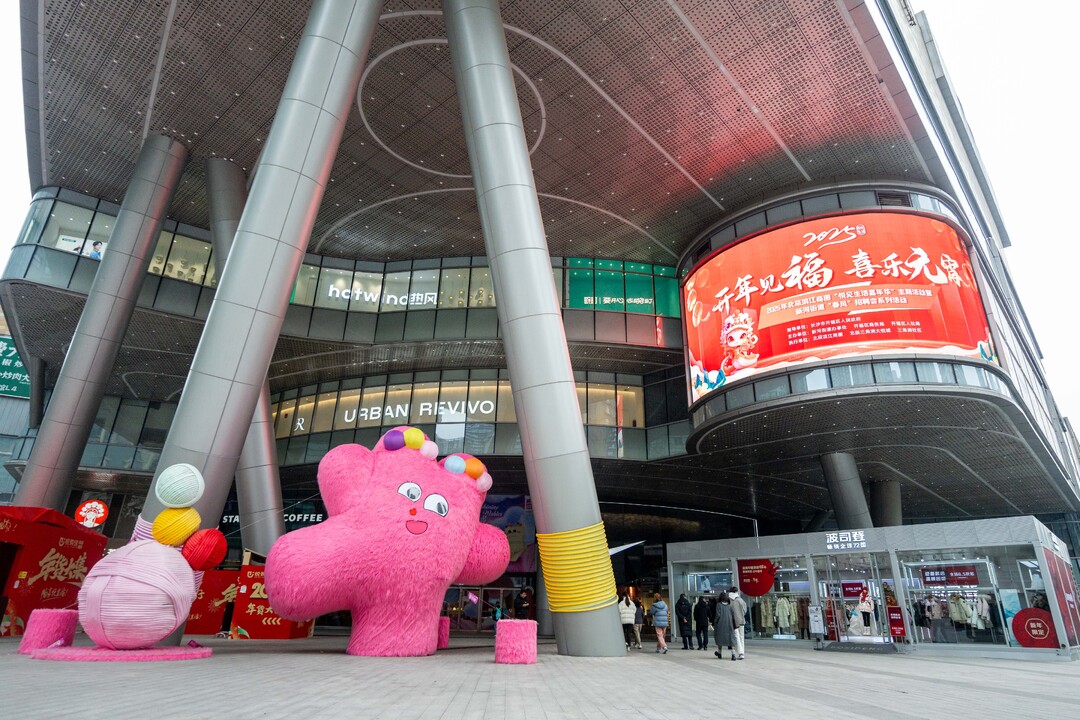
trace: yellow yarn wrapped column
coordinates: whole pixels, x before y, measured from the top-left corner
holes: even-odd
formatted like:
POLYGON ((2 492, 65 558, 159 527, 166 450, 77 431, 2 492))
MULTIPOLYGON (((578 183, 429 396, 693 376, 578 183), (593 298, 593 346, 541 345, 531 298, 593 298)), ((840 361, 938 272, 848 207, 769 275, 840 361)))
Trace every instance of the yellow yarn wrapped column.
POLYGON ((554 612, 586 612, 615 604, 618 600, 616 587, 603 522, 594 525, 563 532, 536 535, 550 610, 554 612))

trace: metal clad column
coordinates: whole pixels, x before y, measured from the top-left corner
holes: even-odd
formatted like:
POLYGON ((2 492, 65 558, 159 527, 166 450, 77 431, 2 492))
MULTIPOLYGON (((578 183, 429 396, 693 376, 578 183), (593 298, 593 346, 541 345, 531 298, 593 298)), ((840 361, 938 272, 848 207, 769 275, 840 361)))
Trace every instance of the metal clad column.
MULTIPOLYGON (((285 532, 283 506, 271 412, 269 383, 266 378, 240 455, 235 476, 242 546, 265 556, 275 541, 285 532)), ((246 180, 242 169, 225 159, 214 158, 206 160, 206 172, 213 259, 217 277, 221 277, 241 218, 246 199, 246 180)))
POLYGON ((899 481, 892 480, 871 483, 869 487, 870 491, 870 511, 874 527, 899 526, 903 524, 902 501, 901 485, 899 481))
POLYGON ((560 654, 588 656, 621 656, 626 654, 618 617, 616 589, 601 518, 547 246, 497 0, 444 0, 443 8, 460 105, 514 397, 537 528, 545 584, 560 654))
POLYGON ((86 443, 133 311, 169 206, 183 169, 187 153, 182 144, 164 136, 150 136, 144 142, 106 250, 101 261, 46 410, 14 500, 15 505, 48 507, 63 511, 86 443))
MULTIPOLYGON (((266 375, 321 200, 355 95, 382 4, 379 0, 316 0, 309 16, 224 270, 158 466, 158 474, 175 463, 186 462, 200 469, 206 478, 206 493, 196 505, 206 528, 217 526, 266 375)), ((163 508, 152 487, 136 530, 137 537, 163 508)))
POLYGON ((872 521, 854 457, 847 453, 830 453, 821 456, 820 460, 839 529, 844 530, 848 529, 869 528, 874 526, 872 521))

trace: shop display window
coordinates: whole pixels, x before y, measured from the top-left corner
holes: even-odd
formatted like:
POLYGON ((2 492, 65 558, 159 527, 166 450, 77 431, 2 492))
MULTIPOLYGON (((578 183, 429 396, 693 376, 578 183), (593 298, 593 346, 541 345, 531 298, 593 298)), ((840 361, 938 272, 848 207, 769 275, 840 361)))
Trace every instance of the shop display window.
POLYGON ((877 552, 815 556, 813 560, 819 599, 823 612, 828 639, 857 643, 891 643, 893 634, 890 628, 888 608, 897 606, 896 585, 888 553, 877 552))
MULTIPOLYGON (((804 557, 777 557, 766 559, 772 570, 772 582, 765 592, 755 595, 744 578, 738 583, 743 591, 743 596, 748 606, 749 620, 746 631, 754 636, 782 640, 809 639, 808 615, 811 593, 810 574, 804 557)), ((761 565, 763 561, 755 560, 753 565, 761 565)))
POLYGON ((40 240, 39 244, 82 255, 84 243, 94 215, 94 211, 57 201, 53 205, 40 240))

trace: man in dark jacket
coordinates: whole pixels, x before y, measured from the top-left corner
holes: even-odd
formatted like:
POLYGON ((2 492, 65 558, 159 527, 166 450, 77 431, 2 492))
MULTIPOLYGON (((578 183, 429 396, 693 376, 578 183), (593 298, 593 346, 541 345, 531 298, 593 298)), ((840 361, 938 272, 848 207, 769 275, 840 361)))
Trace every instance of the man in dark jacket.
POLYGON ((528 594, 526 589, 522 589, 514 601, 514 615, 515 619, 530 619, 530 608, 531 604, 529 601, 528 594))
POLYGON ((693 612, 698 650, 707 650, 710 624, 709 604, 704 596, 700 596, 698 601, 694 606, 693 612))
POLYGON ((692 607, 685 594, 681 594, 679 599, 675 605, 675 613, 678 621, 679 633, 683 642, 683 649, 693 649, 692 640, 693 633, 691 623, 692 607))

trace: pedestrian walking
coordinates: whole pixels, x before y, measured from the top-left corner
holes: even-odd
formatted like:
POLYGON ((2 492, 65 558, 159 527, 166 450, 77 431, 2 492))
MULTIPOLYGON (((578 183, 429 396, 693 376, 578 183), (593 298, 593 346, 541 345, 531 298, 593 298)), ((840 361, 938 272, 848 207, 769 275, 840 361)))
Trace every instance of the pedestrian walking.
POLYGON ((718 659, 723 659, 723 652, 725 645, 731 652, 730 659, 734 662, 737 658, 735 647, 736 643, 735 635, 736 617, 729 597, 722 593, 718 600, 714 618, 715 638, 717 649, 714 654, 718 659))
POLYGON ((624 594, 623 598, 618 603, 619 612, 624 634, 624 640, 628 651, 634 643, 634 626, 637 609, 628 594, 624 594))
POLYGON ((640 600, 635 599, 634 603, 636 607, 634 626, 635 646, 638 650, 642 648, 641 641, 641 630, 644 624, 644 613, 643 606, 640 600))
POLYGON ((683 649, 688 650, 693 649, 692 631, 692 606, 684 592, 675 605, 675 612, 678 622, 679 634, 683 642, 683 649))
POLYGON ((665 635, 669 622, 669 609, 659 593, 655 593, 653 602, 649 610, 649 613, 652 619, 656 634, 657 641, 655 653, 659 654, 666 654, 668 650, 665 635))
POLYGON ((736 586, 731 586, 728 593, 735 626, 734 631, 735 647, 739 661, 744 659, 745 646, 744 633, 744 627, 746 620, 747 607, 746 602, 742 599, 736 586))
POLYGON ((706 650, 708 646, 708 640, 710 624, 709 605, 704 595, 699 597, 697 602, 694 606, 693 612, 696 634, 697 646, 698 650, 706 650))

